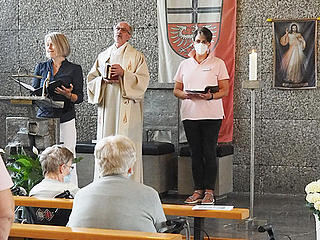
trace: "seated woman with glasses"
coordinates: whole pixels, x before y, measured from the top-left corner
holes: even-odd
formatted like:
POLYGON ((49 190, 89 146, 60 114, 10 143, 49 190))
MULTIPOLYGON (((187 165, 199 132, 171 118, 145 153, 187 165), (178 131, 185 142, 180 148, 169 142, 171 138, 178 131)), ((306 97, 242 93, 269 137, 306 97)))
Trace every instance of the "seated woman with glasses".
POLYGON ((39 159, 41 165, 44 178, 43 180, 32 188, 28 196, 32 196, 40 198, 53 198, 67 190, 71 193, 72 197, 73 197, 79 189, 77 186, 70 182, 70 171, 73 169, 72 162, 74 158, 73 153, 66 148, 58 145, 56 145, 47 148, 40 154, 39 159))

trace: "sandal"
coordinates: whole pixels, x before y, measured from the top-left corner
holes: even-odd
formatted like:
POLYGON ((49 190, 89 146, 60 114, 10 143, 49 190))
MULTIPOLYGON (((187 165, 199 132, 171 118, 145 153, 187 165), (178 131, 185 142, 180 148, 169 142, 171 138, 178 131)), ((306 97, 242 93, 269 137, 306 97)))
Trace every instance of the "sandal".
POLYGON ((203 195, 203 191, 201 190, 195 190, 193 194, 194 195, 189 196, 184 202, 188 204, 194 204, 202 201, 203 195))
POLYGON ((210 205, 215 203, 215 198, 213 194, 213 192, 209 192, 207 190, 204 194, 204 197, 202 201, 201 200, 201 204, 203 204, 210 205))

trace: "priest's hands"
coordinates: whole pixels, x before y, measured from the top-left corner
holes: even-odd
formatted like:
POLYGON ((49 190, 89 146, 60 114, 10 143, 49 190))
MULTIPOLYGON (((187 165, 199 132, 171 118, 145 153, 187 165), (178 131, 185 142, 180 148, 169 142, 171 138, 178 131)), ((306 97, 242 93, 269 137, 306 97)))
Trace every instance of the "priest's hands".
POLYGON ((104 78, 102 79, 103 81, 104 82, 108 84, 119 83, 119 77, 123 77, 124 73, 124 71, 120 65, 118 64, 113 64, 110 69, 111 77, 110 77, 111 79, 104 78))
POLYGON ((120 65, 118 64, 113 64, 111 67, 111 76, 114 77, 118 76, 123 77, 124 73, 124 71, 120 65))

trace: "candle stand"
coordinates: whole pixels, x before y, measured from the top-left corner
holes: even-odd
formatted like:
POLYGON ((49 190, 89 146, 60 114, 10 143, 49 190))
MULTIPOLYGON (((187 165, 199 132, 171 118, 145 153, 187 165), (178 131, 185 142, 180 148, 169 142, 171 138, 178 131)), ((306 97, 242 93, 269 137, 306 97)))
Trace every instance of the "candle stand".
POLYGON ((246 229, 250 229, 254 228, 256 229, 258 225, 263 225, 267 223, 267 221, 265 220, 259 220, 254 217, 254 179, 255 175, 254 171, 255 165, 255 156, 254 152, 255 148, 255 98, 255 90, 261 89, 260 88, 260 81, 256 80, 250 80, 248 81, 244 81, 242 85, 243 90, 244 89, 250 89, 251 97, 251 129, 250 127, 251 136, 250 140, 251 144, 250 149, 251 149, 250 156, 250 201, 249 218, 245 220, 245 225, 246 229))

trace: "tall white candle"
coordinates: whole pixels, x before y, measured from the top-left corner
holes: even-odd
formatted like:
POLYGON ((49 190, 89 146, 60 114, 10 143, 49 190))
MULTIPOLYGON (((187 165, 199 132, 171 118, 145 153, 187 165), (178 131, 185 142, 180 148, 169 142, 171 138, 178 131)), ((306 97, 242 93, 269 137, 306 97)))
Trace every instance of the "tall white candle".
POLYGON ((249 80, 257 80, 257 54, 253 48, 252 51, 249 55, 249 80))

